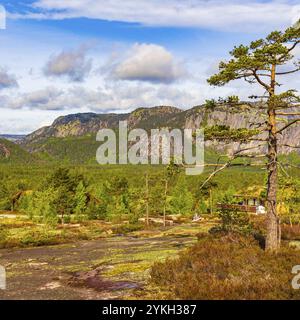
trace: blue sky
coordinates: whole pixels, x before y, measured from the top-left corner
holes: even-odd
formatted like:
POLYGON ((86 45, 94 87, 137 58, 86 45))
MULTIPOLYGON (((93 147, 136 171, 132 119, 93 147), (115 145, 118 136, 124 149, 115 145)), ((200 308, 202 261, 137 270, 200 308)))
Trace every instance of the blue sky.
MULTIPOLYGON (((221 88, 209 87, 205 80, 215 72, 219 61, 228 58, 228 53, 234 45, 245 43, 265 35, 273 29, 283 29, 293 24, 300 16, 300 1, 252 1, 230 0, 226 1, 212 0, 101 0, 97 1, 87 0, 64 1, 60 0, 24 0, 20 1, 0 0, 0 4, 6 9, 6 29, 0 29, 0 105, 2 117, 0 124, 0 133, 28 133, 42 126, 50 124, 57 116, 77 112, 126 112, 142 106, 149 107, 156 105, 173 105, 185 109, 201 103, 206 99, 235 94, 246 98, 257 90, 240 82, 233 83, 221 88)), ((300 81, 291 77, 288 84, 300 90, 300 81)))

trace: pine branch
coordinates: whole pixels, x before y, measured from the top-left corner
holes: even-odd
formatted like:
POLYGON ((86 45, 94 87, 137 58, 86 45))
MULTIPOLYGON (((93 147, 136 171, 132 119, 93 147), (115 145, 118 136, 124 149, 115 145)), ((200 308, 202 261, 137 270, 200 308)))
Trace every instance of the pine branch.
POLYGON ((258 75, 256 70, 254 70, 253 73, 253 75, 259 84, 263 86, 268 92, 270 91, 271 87, 261 80, 259 76, 258 75))
POLYGON ((277 131, 276 134, 278 134, 282 132, 287 129, 287 128, 300 121, 300 119, 295 119, 295 120, 289 123, 285 126, 277 131))
POLYGON ((300 70, 300 68, 295 69, 290 71, 282 72, 277 72, 276 75, 285 75, 294 73, 300 70))
POLYGON ((257 73, 257 76, 262 76, 271 78, 271 75, 267 74, 261 74, 257 73))
MULTIPOLYGON (((261 126, 269 124, 267 122, 267 121, 263 121, 265 122, 252 123, 250 124, 250 128, 254 127, 255 128, 257 129, 263 127, 261 126)), ((260 130, 260 133, 264 132, 266 130, 260 130)))
POLYGON ((239 155, 235 158, 252 158, 250 159, 259 158, 266 158, 267 156, 266 154, 252 155, 243 154, 239 155))
POLYGON ((252 95, 247 98, 252 99, 259 99, 257 98, 263 99, 267 99, 270 97, 265 95, 260 96, 256 95, 252 95))
POLYGON ((286 167, 288 167, 300 169, 300 166, 295 165, 288 163, 284 163, 280 161, 277 162, 280 163, 286 167))
POLYGON ((239 153, 255 149, 259 148, 263 146, 265 146, 265 144, 260 144, 255 146, 244 148, 245 149, 241 149, 234 153, 234 155, 237 155, 239 153))
POLYGON ((278 146, 282 147, 286 147, 295 148, 295 149, 300 148, 300 144, 299 146, 297 146, 286 144, 279 144, 278 146))
POLYGON ((300 115, 300 112, 293 112, 287 113, 283 112, 280 112, 276 113, 276 115, 289 116, 291 116, 300 115))
POLYGON ((236 157, 232 157, 232 158, 218 169, 213 171, 209 176, 203 183, 200 187, 200 190, 214 177, 217 173, 227 168, 235 158, 236 157))
POLYGON ((300 42, 300 40, 299 40, 295 41, 295 42, 288 50, 288 52, 291 52, 300 42))
POLYGON ((283 166, 278 160, 277 162, 278 164, 283 173, 288 177, 289 177, 289 174, 288 173, 283 166))
POLYGON ((242 151, 238 151, 232 156, 231 156, 229 160, 219 168, 213 171, 209 176, 203 183, 200 187, 200 191, 216 174, 217 174, 221 171, 222 171, 232 165, 232 162, 236 159, 241 157, 252 158, 264 158, 267 156, 265 155, 240 155, 236 153, 240 152, 242 151))

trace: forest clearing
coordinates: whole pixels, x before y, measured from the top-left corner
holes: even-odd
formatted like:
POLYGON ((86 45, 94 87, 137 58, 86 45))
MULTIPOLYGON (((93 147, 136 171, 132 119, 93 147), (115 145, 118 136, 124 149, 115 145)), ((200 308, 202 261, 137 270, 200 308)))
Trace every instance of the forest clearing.
POLYGON ((7 271, 8 287, 6 291, 0 294, 0 298, 11 299, 139 299, 152 293, 159 294, 155 289, 145 288, 151 265, 156 261, 163 261, 168 257, 175 257, 180 250, 195 243, 197 239, 195 235, 199 230, 199 226, 191 226, 165 231, 152 231, 146 238, 135 235, 117 236, 87 241, 78 241, 62 245, 38 247, 25 249, 1 250, 0 258, 7 271))

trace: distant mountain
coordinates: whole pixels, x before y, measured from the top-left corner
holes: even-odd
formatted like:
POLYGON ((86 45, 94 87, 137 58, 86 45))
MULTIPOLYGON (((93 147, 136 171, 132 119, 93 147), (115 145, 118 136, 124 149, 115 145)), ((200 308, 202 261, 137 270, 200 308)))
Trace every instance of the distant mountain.
POLYGON ((23 144, 27 145, 49 137, 54 137, 58 138, 82 136, 89 134, 96 134, 101 128, 110 128, 114 129, 118 127, 120 121, 128 120, 129 127, 150 128, 154 128, 164 126, 173 116, 182 112, 179 108, 163 106, 162 107, 146 108, 141 108, 137 109, 131 113, 121 114, 107 114, 85 113, 74 114, 60 117, 55 120, 51 126, 44 127, 23 138, 23 144))
POLYGON ((25 135, 14 135, 4 134, 0 134, 0 138, 1 138, 11 141, 19 141, 25 138, 27 136, 25 135))
POLYGON ((77 163, 95 163, 95 159, 96 151, 100 144, 96 140, 96 133, 103 128, 108 128, 117 129, 120 121, 127 120, 130 128, 142 128, 149 129, 163 126, 174 115, 183 111, 175 107, 163 106, 162 107, 146 108, 140 108, 131 113, 123 114, 105 114, 85 113, 69 115, 61 117, 55 120, 51 126, 44 127, 27 136, 21 141, 21 145, 30 153, 37 154, 42 159, 48 161, 55 161, 77 163))
MULTIPOLYGON (((142 128, 146 130, 158 128, 194 128, 211 127, 217 125, 223 125, 228 126, 233 129, 242 128, 252 129, 256 127, 250 124, 256 123, 259 128, 265 121, 264 115, 258 115, 257 110, 246 105, 240 105, 235 109, 222 105, 217 106, 213 109, 203 106, 197 106, 188 110, 183 110, 169 106, 162 106, 151 108, 140 108, 130 113, 122 114, 104 114, 88 113, 74 114, 61 117, 55 120, 51 126, 44 127, 27 136, 21 141, 21 145, 28 151, 32 153, 37 153, 45 159, 76 162, 87 162, 94 161, 97 148, 100 144, 94 139, 99 129, 106 128, 117 129, 120 120, 127 120, 129 129, 136 128, 142 128)), ((206 147, 217 152, 227 153, 231 153, 240 148, 240 143, 236 142, 232 143, 221 143, 214 141, 206 141, 206 147)), ((300 125, 294 125, 287 129, 280 139, 281 144, 299 145, 300 125)), ((286 146, 279 149, 282 153, 287 154, 295 150, 286 146)), ((252 146, 257 142, 252 142, 246 146, 252 146)))

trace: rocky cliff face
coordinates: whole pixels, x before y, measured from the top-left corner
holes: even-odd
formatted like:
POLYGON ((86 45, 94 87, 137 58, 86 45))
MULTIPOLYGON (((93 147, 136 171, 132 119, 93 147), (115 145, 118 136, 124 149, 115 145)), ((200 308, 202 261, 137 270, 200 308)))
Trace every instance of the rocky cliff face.
MULTIPOLYGON (((204 108, 200 106, 187 111, 185 115, 185 128, 199 128, 207 126, 222 125, 228 126, 232 129, 244 128, 249 129, 257 129, 259 130, 265 127, 266 121, 267 119, 263 112, 258 112, 255 108, 247 107, 246 105, 233 109, 225 106, 217 107, 212 111, 204 108)), ((279 138, 279 152, 285 154, 295 151, 300 152, 300 148, 296 149, 289 147, 289 145, 296 146, 300 146, 299 140, 300 136, 300 124, 296 124, 286 129, 279 138)), ((242 145, 239 143, 235 142, 228 144, 215 141, 206 141, 206 146, 210 146, 219 151, 223 151, 226 150, 228 154, 232 153, 242 148, 247 148, 263 143, 261 142, 252 142, 242 145)), ((278 128, 282 128, 286 123, 286 119, 282 119, 278 118, 278 128)), ((267 132, 264 133, 257 136, 257 138, 262 139, 267 137, 267 132)), ((258 153, 266 149, 266 145, 258 149, 254 152, 258 153)), ((294 110, 286 110, 289 111, 296 111, 294 110)), ((252 151, 247 153, 254 153, 252 151)))
MULTIPOLYGON (((127 120, 129 128, 142 128, 147 130, 158 128, 198 128, 217 125, 226 125, 233 129, 242 128, 252 129, 262 127, 266 119, 263 115, 259 115, 255 109, 244 105, 234 109, 224 106, 217 106, 214 110, 208 109, 203 106, 199 106, 184 111, 174 107, 167 106, 163 106, 151 108, 140 108, 128 114, 103 114, 87 113, 70 115, 58 118, 54 122, 51 126, 42 128, 25 137, 22 143, 26 148, 30 150, 33 144, 51 137, 55 137, 59 138, 73 136, 84 136, 88 134, 96 134, 99 129, 106 128, 117 129, 120 121, 127 120)), ((295 124, 286 130, 280 139, 280 144, 285 145, 299 145, 300 131, 300 125, 295 124)), ((239 143, 234 143, 226 144, 213 141, 207 141, 206 146, 213 147, 220 151, 225 151, 231 153, 241 147, 239 143)), ((295 150, 287 146, 281 146, 280 151, 284 153, 288 153, 295 150)), ((246 146, 251 146, 258 142, 252 142, 246 146)), ((285 123, 282 122, 281 127, 285 123)), ((263 138, 262 134, 259 138, 263 138)))

